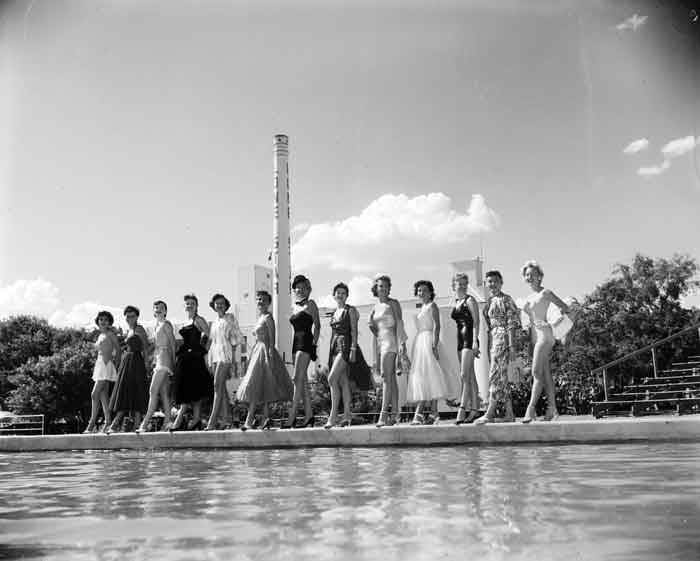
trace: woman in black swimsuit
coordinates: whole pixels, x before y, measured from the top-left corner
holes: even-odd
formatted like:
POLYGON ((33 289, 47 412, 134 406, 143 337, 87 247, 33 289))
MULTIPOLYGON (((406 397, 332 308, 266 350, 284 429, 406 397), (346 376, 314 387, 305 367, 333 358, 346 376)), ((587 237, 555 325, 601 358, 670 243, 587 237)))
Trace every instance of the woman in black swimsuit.
POLYGON ((479 398, 474 365, 474 358, 479 356, 479 343, 478 338, 479 322, 478 305, 473 297, 468 295, 468 276, 464 273, 457 273, 453 276, 452 287, 455 292, 455 305, 451 314, 452 319, 456 322, 457 330, 457 345, 462 383, 462 389, 456 424, 460 425, 471 423, 480 416, 479 407, 479 398), (465 416, 468 409, 469 415, 465 416))
POLYGON ((296 411, 299 400, 304 402, 305 417, 301 427, 313 426, 315 422, 311 405, 310 397, 307 386, 308 380, 307 373, 309 362, 317 360, 316 346, 320 331, 320 321, 318 308, 315 302, 308 297, 311 292, 311 285, 308 279, 302 275, 298 275, 293 279, 292 288, 295 298, 295 302, 290 320, 294 330, 292 353, 294 360, 294 396, 290 407, 287 427, 296 429, 296 411))

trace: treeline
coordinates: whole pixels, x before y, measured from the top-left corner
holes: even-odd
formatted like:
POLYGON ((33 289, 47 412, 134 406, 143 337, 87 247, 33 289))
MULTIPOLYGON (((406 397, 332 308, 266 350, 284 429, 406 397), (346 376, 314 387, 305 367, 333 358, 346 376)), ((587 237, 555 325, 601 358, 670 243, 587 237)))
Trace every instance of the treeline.
MULTIPOLYGON (((699 289, 697 260, 685 255, 676 255, 669 259, 654 259, 638 254, 629 265, 616 265, 611 276, 576 305, 576 321, 564 344, 557 343, 553 351, 552 368, 557 386, 557 406, 561 413, 586 414, 590 412, 590 403, 603 393, 599 381, 590 374, 591 370, 638 348, 700 321, 700 310, 681 306, 683 297, 699 289)), ((97 336, 96 331, 52 327, 45 320, 29 316, 17 316, 0 322, 0 407, 20 414, 43 413, 49 432, 75 431, 82 427, 90 411, 91 376, 95 358, 94 342, 97 336)), ((688 353, 700 354, 698 334, 690 334, 660 349, 659 360, 662 367, 688 353)), ((312 399, 316 414, 327 412, 330 406, 327 382, 323 377, 312 377, 312 399)), ((651 375, 650 358, 641 356, 624 364, 620 369, 621 379, 651 375)), ((515 415, 523 415, 531 385, 531 377, 527 375, 513 390, 515 415)), ((531 350, 527 332, 523 332, 520 353, 525 365, 530 366, 531 350)), ((376 404, 375 397, 360 396, 363 410, 373 410, 376 404)))

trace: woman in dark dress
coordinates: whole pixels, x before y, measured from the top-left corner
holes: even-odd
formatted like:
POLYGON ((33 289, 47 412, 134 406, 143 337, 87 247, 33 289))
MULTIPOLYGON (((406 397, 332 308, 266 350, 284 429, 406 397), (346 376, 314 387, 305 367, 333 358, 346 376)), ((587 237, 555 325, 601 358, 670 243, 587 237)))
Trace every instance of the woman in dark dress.
POLYGON ((331 409, 328 420, 324 428, 329 429, 336 425, 338 411, 342 387, 342 397, 344 408, 344 418, 339 426, 348 426, 352 424, 351 409, 351 382, 359 391, 366 391, 373 388, 372 373, 358 345, 358 326, 359 314, 354 307, 346 303, 350 291, 345 283, 338 283, 333 290, 333 295, 337 303, 337 307, 330 321, 332 333, 329 356, 329 373, 328 377, 331 393, 331 409))
POLYGON ((310 362, 317 360, 316 346, 320 331, 320 321, 318 308, 315 302, 309 299, 311 288, 310 280, 302 275, 298 275, 293 279, 292 288, 296 300, 290 320, 294 330, 292 352, 294 359, 294 394, 290 408, 287 427, 296 428, 296 411, 298 402, 303 400, 305 413, 303 427, 313 426, 315 419, 313 415, 308 387, 307 371, 310 362))
POLYGON ((474 298, 468 294, 469 279, 465 273, 456 273, 452 280, 452 287, 455 293, 455 304, 450 317, 455 321, 457 328, 457 346, 462 385, 460 403, 455 424, 461 425, 471 423, 480 416, 478 387, 475 374, 474 359, 479 357, 479 342, 478 338, 479 326, 479 320, 478 305, 474 298))
POLYGON ((206 345, 209 329, 207 322, 197 313, 198 307, 198 300, 194 294, 184 295, 184 302, 188 320, 179 331, 183 341, 176 354, 175 377, 175 389, 174 394, 176 403, 181 406, 171 430, 181 430, 184 416, 190 406, 192 410, 192 418, 187 426, 187 430, 198 430, 202 428, 201 413, 202 401, 213 394, 213 381, 206 364, 206 358, 207 352, 206 345))
POLYGON ((124 415, 129 412, 133 415, 134 427, 138 427, 147 408, 148 392, 145 358, 148 341, 147 335, 143 327, 137 323, 140 312, 135 306, 127 306, 123 312, 129 328, 125 342, 126 350, 122 355, 117 378, 110 402, 110 410, 116 414, 112 423, 105 432, 109 433, 118 431, 124 415))

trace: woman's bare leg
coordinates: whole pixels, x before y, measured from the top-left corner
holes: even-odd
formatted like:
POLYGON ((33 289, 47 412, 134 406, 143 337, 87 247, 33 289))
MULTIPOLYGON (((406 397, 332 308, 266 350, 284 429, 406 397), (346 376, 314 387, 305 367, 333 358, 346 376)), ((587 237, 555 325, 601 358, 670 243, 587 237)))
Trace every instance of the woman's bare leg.
MULTIPOLYGON (((149 389, 149 401, 146 413, 139 427, 140 431, 145 430, 148 426, 158 406, 159 394, 162 399, 163 395, 163 387, 167 382, 168 372, 164 370, 158 370, 154 372, 149 389)), ((170 422, 170 404, 163 399, 164 426, 170 422)))
POLYGON ((221 408, 226 395, 226 390, 225 385, 227 380, 231 365, 227 363, 217 363, 216 366, 214 376, 214 395, 211 414, 207 424, 207 430, 212 430, 216 428, 221 408))
POLYGON ((341 397, 340 378, 343 374, 345 369, 345 362, 341 354, 337 354, 331 366, 331 369, 328 376, 328 380, 330 388, 331 398, 331 409, 326 427, 329 428, 336 424, 340 399, 341 397))
MULTIPOLYGON (((294 363, 294 389, 292 401, 289 412, 288 419, 288 425, 292 425, 296 415, 298 403, 309 396, 305 396, 306 390, 306 373, 310 360, 310 355, 302 351, 297 351, 294 363)), ((308 410, 306 403, 304 404, 307 415, 307 421, 310 417, 309 412, 311 408, 309 399, 308 410)))
POLYGON ((351 406, 352 398, 352 393, 350 389, 350 384, 348 376, 347 367, 341 376, 341 380, 340 382, 342 390, 342 395, 344 410, 344 422, 351 422, 352 418, 351 406))

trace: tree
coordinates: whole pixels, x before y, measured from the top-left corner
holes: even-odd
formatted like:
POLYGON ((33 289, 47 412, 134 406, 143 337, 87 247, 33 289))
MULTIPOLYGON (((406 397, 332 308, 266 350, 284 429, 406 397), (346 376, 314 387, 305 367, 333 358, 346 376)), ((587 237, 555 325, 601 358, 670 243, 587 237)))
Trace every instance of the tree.
POLYGON ((20 414, 44 414, 46 427, 49 432, 57 431, 57 422, 67 422, 75 425, 75 420, 89 416, 91 404, 90 395, 93 383, 91 376, 95 360, 95 352, 92 344, 85 342, 76 342, 49 356, 31 359, 17 369, 10 377, 10 381, 15 387, 10 393, 7 402, 13 411, 20 414))

